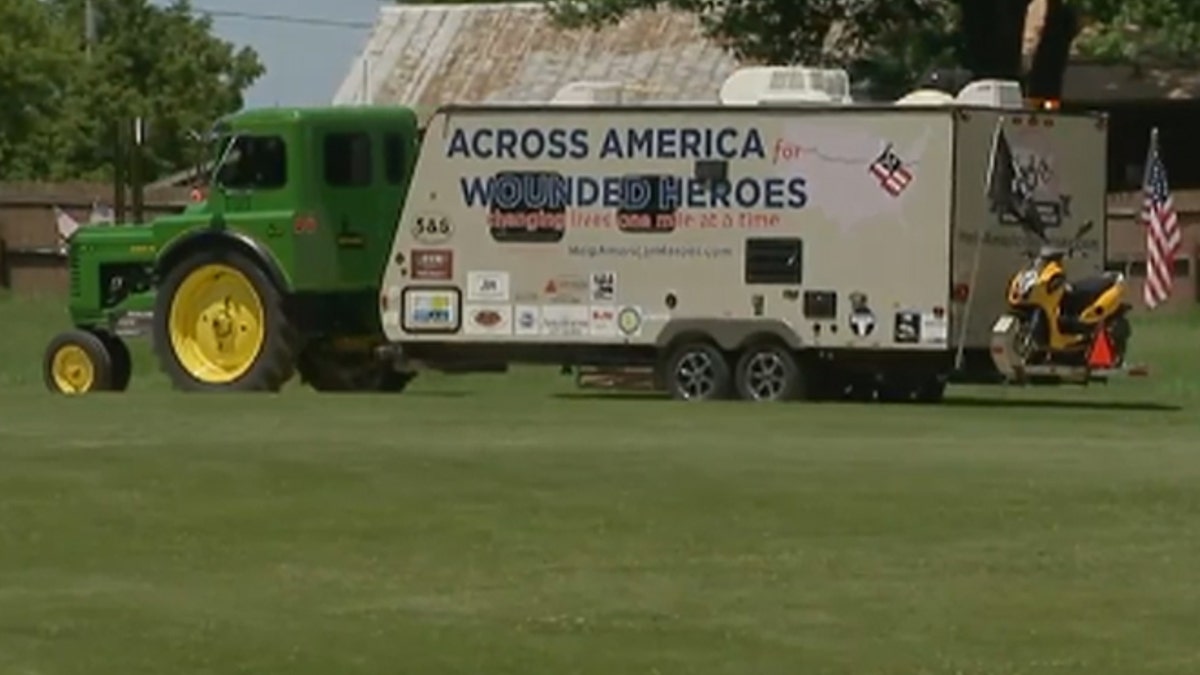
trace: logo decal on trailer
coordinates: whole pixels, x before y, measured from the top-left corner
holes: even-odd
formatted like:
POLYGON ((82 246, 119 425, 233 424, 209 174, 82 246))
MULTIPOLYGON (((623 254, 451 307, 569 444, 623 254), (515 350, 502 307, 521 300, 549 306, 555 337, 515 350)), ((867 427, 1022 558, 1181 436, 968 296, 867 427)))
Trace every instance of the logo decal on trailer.
POLYGON ((916 343, 920 341, 921 333, 921 317, 920 313, 912 311, 902 311, 896 313, 893 339, 897 343, 916 343))
POLYGON ((869 172, 877 178, 881 188, 887 192, 893 197, 897 197, 902 194, 914 178, 913 173, 905 166, 903 161, 893 149, 893 145, 889 142, 881 153, 868 167, 869 172))
POLYGON ((875 317, 867 303, 867 296, 861 292, 855 292, 850 295, 851 309, 849 320, 849 326, 853 334, 858 337, 865 337, 871 335, 875 326, 875 317))

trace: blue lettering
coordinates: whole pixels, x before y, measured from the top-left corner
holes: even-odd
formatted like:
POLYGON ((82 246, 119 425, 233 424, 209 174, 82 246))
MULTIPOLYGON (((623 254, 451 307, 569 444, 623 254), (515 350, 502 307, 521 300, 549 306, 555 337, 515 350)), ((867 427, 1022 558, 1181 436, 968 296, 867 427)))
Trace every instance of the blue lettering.
POLYGON ((787 207, 798 209, 805 207, 807 203, 806 180, 800 177, 795 177, 788 181, 787 187, 787 191, 791 198, 787 203, 787 207))
MULTIPOLYGON (((598 154, 598 158, 641 159, 726 159, 765 158, 766 154, 761 134, 754 128, 743 130, 733 127, 714 128, 665 127, 661 128, 610 128, 605 132, 598 154)), ((580 128, 571 129, 534 127, 523 129, 506 128, 454 129, 447 148, 447 157, 509 160, 582 159, 590 155, 588 130, 580 128)))
POLYGON ((779 210, 804 208, 807 204, 807 184, 805 178, 745 177, 735 180, 702 181, 691 177, 665 176, 565 176, 553 173, 503 173, 487 178, 460 178, 460 189, 464 203, 469 207, 495 207, 506 210, 557 210, 569 207, 590 207, 619 208, 631 211, 669 211, 677 208, 698 209, 726 208, 779 210))
POLYGON ((451 158, 459 157, 482 159, 532 160, 543 159, 585 158, 589 153, 587 129, 550 129, 532 128, 520 130, 505 128, 485 128, 470 130, 459 128, 452 132, 446 155, 451 158))
POLYGON ((582 207, 587 207, 594 206, 600 198, 601 188, 599 183, 596 179, 589 177, 580 177, 577 181, 577 192, 575 205, 582 207))
POLYGON ((669 176, 660 180, 659 210, 672 210, 677 209, 680 203, 680 194, 682 181, 677 176, 669 176))
POLYGON ((486 182, 477 177, 469 178, 460 178, 460 188, 462 192, 464 202, 470 207, 486 207, 491 203, 492 185, 492 179, 489 178, 486 182))

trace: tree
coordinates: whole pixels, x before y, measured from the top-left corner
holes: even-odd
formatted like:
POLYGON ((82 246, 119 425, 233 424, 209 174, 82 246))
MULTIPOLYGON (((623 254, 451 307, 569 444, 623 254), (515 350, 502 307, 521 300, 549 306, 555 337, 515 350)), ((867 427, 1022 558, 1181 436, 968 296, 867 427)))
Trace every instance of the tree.
POLYGON ((1042 32, 1028 67, 1023 64, 1022 46, 1030 0, 864 0, 858 3, 834 0, 734 0, 720 5, 712 0, 545 0, 552 15, 564 27, 597 26, 615 22, 630 12, 662 5, 698 14, 709 36, 726 44, 740 60, 767 63, 798 63, 845 67, 854 79, 869 78, 877 94, 891 96, 914 85, 919 76, 933 67, 963 66, 977 77, 996 77, 1022 80, 1030 97, 1056 97, 1061 93, 1063 74, 1073 45, 1082 32, 1081 49, 1090 56, 1131 58, 1168 55, 1178 58, 1194 53, 1200 39, 1200 1, 1180 0, 1045 0, 1045 15, 1042 32))
POLYGON ((0 99, 16 103, 6 109, 25 111, 0 117, 0 149, 0 178, 55 180, 74 178, 108 178, 112 173, 117 126, 140 114, 148 123, 146 179, 152 179, 194 163, 189 133, 208 128, 216 118, 242 108, 242 93, 265 71, 253 49, 234 50, 233 46, 212 35, 210 19, 195 16, 188 0, 177 0, 168 7, 158 7, 145 0, 95 0, 96 38, 87 57, 83 0, 0 0, 0 99))

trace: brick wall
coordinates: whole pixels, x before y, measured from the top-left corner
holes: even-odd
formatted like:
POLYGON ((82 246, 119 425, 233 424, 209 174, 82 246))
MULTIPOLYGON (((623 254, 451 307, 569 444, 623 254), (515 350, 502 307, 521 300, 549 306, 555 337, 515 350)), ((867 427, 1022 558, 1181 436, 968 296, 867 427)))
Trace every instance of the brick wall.
MULTIPOLYGON (((65 259, 57 252, 58 242, 56 221, 53 208, 57 206, 81 223, 87 223, 94 203, 111 206, 113 202, 113 188, 111 184, 79 182, 53 184, 35 183, 0 183, 0 287, 20 294, 59 293, 67 291, 68 285, 65 259)), ((147 191, 144 198, 146 217, 150 218, 157 214, 178 212, 185 206, 188 193, 186 189, 167 188, 147 191)))

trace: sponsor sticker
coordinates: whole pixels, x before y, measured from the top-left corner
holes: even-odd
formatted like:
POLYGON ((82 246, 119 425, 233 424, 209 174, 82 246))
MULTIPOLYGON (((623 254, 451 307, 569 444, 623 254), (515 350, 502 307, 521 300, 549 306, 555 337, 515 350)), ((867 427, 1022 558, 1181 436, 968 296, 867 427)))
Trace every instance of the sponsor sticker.
POLYGON ((514 310, 515 320, 515 334, 525 336, 534 336, 540 334, 540 329, 541 311, 539 306, 533 305, 517 305, 514 310))
POLYGON ((618 311, 616 319, 618 327, 621 333, 631 337, 639 334, 642 326, 642 317, 641 310, 636 307, 627 306, 622 308, 618 311))
POLYGON ((469 271, 468 276, 467 300, 472 301, 492 301, 507 302, 509 298, 509 276, 507 272, 491 271, 469 271))
POLYGON ((475 335, 510 335, 514 332, 512 319, 513 307, 508 305, 465 305, 463 312, 465 319, 463 333, 475 335))
POLYGON ((922 314, 920 328, 920 334, 924 342, 936 344, 945 344, 948 340, 948 322, 945 314, 939 316, 931 312, 922 314))
POLYGON ((542 288, 542 294, 547 301, 559 304, 575 303, 586 304, 590 288, 589 278, 583 276, 569 275, 559 275, 548 280, 542 288))
POLYGON ((446 249, 413 249, 411 262, 412 270, 411 278, 415 280, 450 280, 453 276, 453 251, 446 249))
POLYGON ((617 313, 615 307, 607 305, 594 305, 590 307, 590 334, 594 336, 601 336, 608 337, 615 336, 617 332, 616 317, 617 313))
POLYGON ((408 332, 453 332, 458 330, 460 323, 458 310, 459 296, 457 290, 447 289, 406 289, 403 298, 404 310, 402 328, 408 332))
POLYGON ((565 305, 547 305, 542 307, 541 314, 542 335, 562 337, 579 337, 588 335, 590 327, 590 308, 585 305, 563 304, 565 305))
POLYGON ((607 303, 615 301, 616 291, 616 274, 613 272, 594 272, 591 276, 591 281, 590 285, 591 291, 591 301, 597 303, 607 303))
POLYGON ((454 229, 452 222, 446 216, 438 214, 424 214, 417 217, 411 225, 410 230, 414 239, 426 245, 436 245, 445 243, 453 237, 454 229))
POLYGON ((912 311, 902 311, 896 313, 894 322, 893 339, 896 343, 903 343, 908 344, 920 342, 922 320, 920 313, 912 311))

